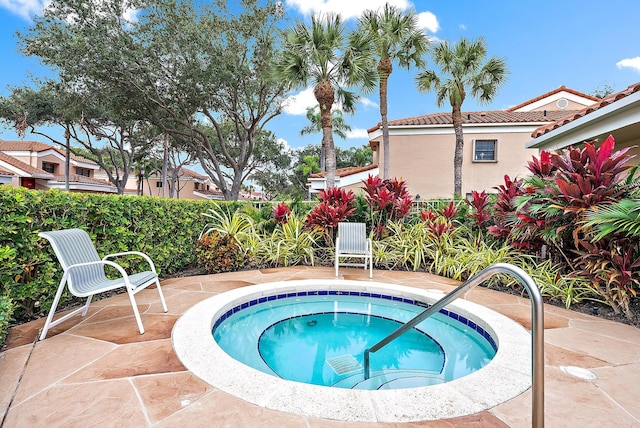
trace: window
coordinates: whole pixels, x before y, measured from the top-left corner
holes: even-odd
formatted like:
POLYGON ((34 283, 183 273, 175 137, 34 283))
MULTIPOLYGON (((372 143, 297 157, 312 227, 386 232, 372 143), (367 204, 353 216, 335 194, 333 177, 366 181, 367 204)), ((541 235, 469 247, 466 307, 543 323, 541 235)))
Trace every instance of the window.
POLYGON ((194 190, 199 190, 200 188, 200 183, 196 182, 194 184, 194 190))
POLYGON ((42 165, 42 169, 47 172, 52 174, 55 173, 56 167, 57 165, 53 163, 45 162, 43 161, 42 165))
POLYGON ((480 161, 478 162, 487 161, 497 161, 496 152, 496 140, 475 140, 474 143, 473 161, 480 161))
POLYGON ((156 182, 156 186, 157 188, 161 188, 163 187, 162 184, 163 184, 162 181, 158 181, 156 182))
POLYGON ((91 170, 86 168, 76 167, 76 175, 87 177, 90 177, 91 170))

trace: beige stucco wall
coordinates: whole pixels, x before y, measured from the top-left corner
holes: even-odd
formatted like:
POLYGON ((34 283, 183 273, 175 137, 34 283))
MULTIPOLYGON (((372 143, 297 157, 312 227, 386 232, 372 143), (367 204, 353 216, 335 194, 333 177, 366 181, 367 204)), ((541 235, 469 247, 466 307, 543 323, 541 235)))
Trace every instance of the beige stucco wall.
MULTIPOLYGON (((404 179, 412 195, 420 194, 421 199, 440 197, 447 198, 452 197, 454 188, 453 179, 453 164, 455 141, 455 134, 451 133, 435 135, 395 135, 391 137, 390 149, 391 153, 390 176, 404 179)), ((464 195, 474 190, 495 193, 493 187, 505 183, 503 178, 506 173, 512 178, 528 174, 526 166, 532 155, 537 155, 537 149, 525 149, 525 143, 530 140, 531 130, 527 126, 522 132, 500 133, 479 133, 465 132, 464 137, 463 173, 462 190, 464 195), (473 162, 473 143, 474 139, 497 139, 497 162, 473 162)), ((383 152, 379 156, 383 159, 383 152)))
MULTIPOLYGON (((557 100, 552 101, 552 102, 545 104, 533 109, 533 111, 542 111, 546 110, 549 111, 553 111, 560 110, 556 104, 557 100)), ((561 110, 580 110, 584 109, 587 105, 573 101, 567 99, 568 103, 568 106, 561 110)))

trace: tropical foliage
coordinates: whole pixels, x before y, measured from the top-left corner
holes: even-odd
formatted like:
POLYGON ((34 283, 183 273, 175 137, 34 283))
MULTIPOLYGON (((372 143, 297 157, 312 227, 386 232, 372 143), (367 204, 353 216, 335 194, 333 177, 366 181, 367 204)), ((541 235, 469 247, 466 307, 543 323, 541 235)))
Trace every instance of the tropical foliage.
POLYGON ((349 88, 360 88, 366 92, 372 90, 375 85, 375 69, 372 65, 371 48, 371 40, 362 32, 352 31, 348 34, 344 23, 339 14, 313 15, 309 24, 300 21, 287 31, 284 50, 280 59, 274 68, 277 78, 294 88, 305 87, 309 84, 314 85, 314 94, 319 106, 323 136, 322 145, 325 160, 327 188, 334 187, 336 160, 333 136, 331 111, 336 101, 341 103, 343 111, 347 113, 353 112, 358 95, 349 88))
POLYGON ((377 68, 379 87, 381 126, 383 133, 383 179, 389 179, 390 161, 388 117, 388 80, 393 70, 393 63, 397 62, 400 66, 408 69, 412 66, 420 67, 424 65, 423 55, 427 52, 428 40, 423 30, 418 26, 418 16, 412 11, 404 12, 400 9, 387 3, 377 11, 369 10, 365 11, 359 20, 359 25, 363 33, 373 41, 374 47, 372 54, 378 61, 377 68))

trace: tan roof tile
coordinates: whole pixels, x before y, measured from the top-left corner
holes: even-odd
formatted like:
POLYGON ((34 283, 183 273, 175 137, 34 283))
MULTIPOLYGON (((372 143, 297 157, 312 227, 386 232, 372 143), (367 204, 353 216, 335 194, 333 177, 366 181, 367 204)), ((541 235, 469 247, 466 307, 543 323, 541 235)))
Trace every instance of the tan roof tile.
MULTIPOLYGON (((462 114, 463 124, 494 124, 517 123, 541 123, 554 121, 570 113, 576 113, 576 111, 541 111, 515 112, 500 110, 492 110, 494 111, 470 112, 465 112, 462 114)), ((418 126, 449 125, 453 124, 452 116, 450 112, 440 112, 426 115, 389 121, 388 123, 390 127, 399 126, 418 126)), ((372 132, 380 128, 380 123, 367 131, 372 132)))
MULTIPOLYGON (((70 183, 87 184, 106 186, 115 187, 113 184, 105 180, 101 180, 79 175, 70 175, 69 178, 70 183)), ((56 183, 65 183, 66 180, 64 175, 57 175, 50 181, 56 183)))
MULTIPOLYGON (((379 166, 376 164, 360 167, 353 167, 341 168, 336 170, 336 177, 344 177, 362 172, 363 172, 377 168, 379 166)), ((321 172, 319 173, 314 173, 309 176, 309 178, 322 178, 326 176, 326 172, 321 172)))
MULTIPOLYGON (((65 155, 65 151, 59 148, 44 143, 33 141, 14 141, 0 140, 0 151, 8 152, 17 151, 27 151, 42 152, 48 150, 54 150, 64 157, 65 155)), ((95 162, 85 157, 71 153, 71 158, 75 161, 97 165, 95 162)))

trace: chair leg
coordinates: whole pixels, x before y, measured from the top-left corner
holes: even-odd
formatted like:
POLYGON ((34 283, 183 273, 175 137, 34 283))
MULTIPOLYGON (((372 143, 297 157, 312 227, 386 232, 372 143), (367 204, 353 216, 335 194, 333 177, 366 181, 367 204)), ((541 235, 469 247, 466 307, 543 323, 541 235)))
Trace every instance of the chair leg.
POLYGON ((336 254, 335 261, 335 276, 338 277, 339 260, 338 254, 337 256, 336 254))
POLYGON ((82 317, 84 317, 85 316, 87 312, 92 299, 93 295, 92 295, 88 297, 86 302, 84 306, 84 308, 82 312, 82 317))
POLYGON ((44 326, 41 333, 39 340, 44 340, 49 329, 52 325, 53 317, 58 304, 66 282, 67 276, 68 275, 64 274, 61 280, 59 287, 55 296, 54 301, 48 315, 44 326))
POLYGON ((144 329, 139 312, 137 306, 133 291, 127 288, 127 290, 132 306, 133 310, 136 320, 140 333, 140 334, 144 334, 144 329))
POLYGON ((162 305, 165 313, 169 311, 168 310, 165 299, 163 295, 163 293, 161 289, 160 284, 158 279, 156 279, 156 286, 159 293, 162 305))

